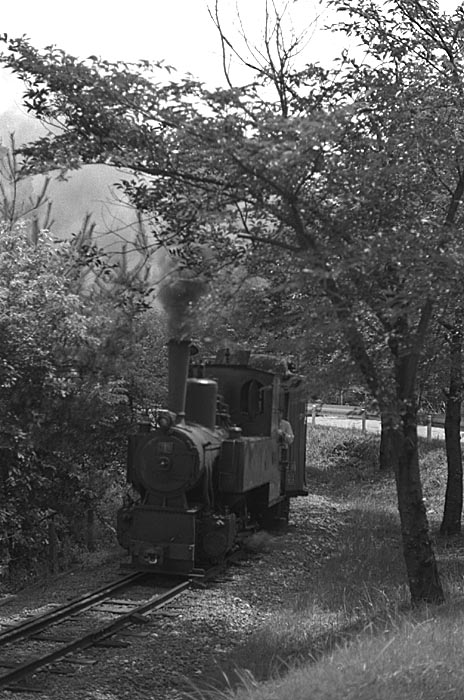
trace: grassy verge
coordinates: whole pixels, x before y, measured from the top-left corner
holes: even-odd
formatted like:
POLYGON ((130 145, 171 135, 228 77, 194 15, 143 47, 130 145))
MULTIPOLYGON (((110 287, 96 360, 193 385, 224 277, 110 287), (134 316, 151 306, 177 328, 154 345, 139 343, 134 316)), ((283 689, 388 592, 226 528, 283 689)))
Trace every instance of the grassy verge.
MULTIPOLYGON (((224 693, 214 693, 213 697, 232 697, 236 700, 290 700, 357 699, 381 700, 464 698, 464 675, 461 670, 464 648, 464 599, 460 591, 464 567, 464 550, 461 538, 446 542, 435 536, 435 547, 448 599, 446 604, 437 608, 411 612, 401 547, 393 475, 380 473, 377 468, 378 438, 340 429, 321 427, 311 432, 308 448, 308 482, 310 489, 330 498, 342 508, 343 527, 338 530, 336 547, 309 576, 306 590, 295 597, 289 591, 280 609, 236 652, 234 662, 242 679, 241 686, 224 693)), ((421 444, 421 458, 425 498, 432 532, 437 532, 442 511, 446 473, 443 442, 421 444)))

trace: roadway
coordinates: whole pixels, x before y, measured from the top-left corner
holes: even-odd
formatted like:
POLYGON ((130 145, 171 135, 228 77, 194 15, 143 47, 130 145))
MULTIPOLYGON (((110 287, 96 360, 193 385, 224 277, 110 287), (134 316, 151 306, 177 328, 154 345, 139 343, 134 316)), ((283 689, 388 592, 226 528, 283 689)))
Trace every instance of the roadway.
MULTIPOLYGON (((308 403, 308 425, 312 425, 314 420, 316 427, 319 425, 324 425, 356 430, 362 430, 364 422, 366 432, 371 433, 380 434, 381 430, 380 420, 373 417, 367 417, 363 420, 362 412, 359 407, 328 405, 324 404, 318 411, 319 415, 312 416, 312 405, 308 403)), ((428 434, 428 430, 431 431, 431 438, 434 439, 444 440, 444 428, 439 425, 433 425, 432 421, 432 426, 422 425, 418 425, 418 436, 427 438, 428 434)))

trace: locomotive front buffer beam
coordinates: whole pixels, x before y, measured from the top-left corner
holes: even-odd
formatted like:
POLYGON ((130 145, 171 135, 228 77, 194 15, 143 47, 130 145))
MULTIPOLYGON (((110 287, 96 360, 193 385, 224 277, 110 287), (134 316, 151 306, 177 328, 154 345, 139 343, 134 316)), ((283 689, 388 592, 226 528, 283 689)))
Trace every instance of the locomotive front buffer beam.
POLYGON ((233 546, 237 531, 236 517, 232 513, 219 517, 215 515, 199 518, 200 508, 192 508, 188 510, 161 508, 156 506, 138 505, 119 512, 118 525, 118 537, 120 544, 131 552, 132 562, 129 566, 125 567, 141 571, 180 574, 188 573, 197 568, 202 562, 206 565, 220 560, 233 546))

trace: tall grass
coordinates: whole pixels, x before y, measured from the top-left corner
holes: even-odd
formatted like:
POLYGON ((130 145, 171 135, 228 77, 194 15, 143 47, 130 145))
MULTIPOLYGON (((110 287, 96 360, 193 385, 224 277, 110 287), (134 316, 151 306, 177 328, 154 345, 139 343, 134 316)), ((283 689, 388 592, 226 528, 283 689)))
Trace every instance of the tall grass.
POLYGON ((291 670, 284 676, 277 677, 264 683, 257 683, 255 679, 246 673, 242 674, 242 686, 235 692, 216 694, 215 697, 232 697, 236 700, 434 700, 450 699, 459 700, 464 696, 464 677, 462 673, 462 628, 463 614, 462 607, 448 607, 444 613, 427 611, 414 615, 404 615, 392 623, 389 629, 382 631, 366 630, 356 640, 341 645, 315 663, 307 664, 291 670))
MULTIPOLYGON (((462 655, 464 651, 464 602, 459 592, 464 572, 464 559, 456 555, 456 546, 437 540, 441 572, 451 602, 440 608, 411 613, 401 545, 393 474, 378 472, 378 438, 340 429, 321 427, 310 431, 308 443, 308 483, 310 490, 333 495, 343 506, 343 527, 337 530, 337 545, 308 579, 306 590, 297 596, 287 593, 281 608, 235 652, 230 660, 236 671, 229 674, 230 688, 226 691, 216 691, 207 697, 232 697, 236 700, 311 700, 335 699, 398 700, 402 698, 422 698, 426 700, 464 697, 464 675, 461 681, 462 655)), ((423 443, 421 447, 425 498, 433 529, 437 528, 441 514, 446 473, 443 443, 423 443)))

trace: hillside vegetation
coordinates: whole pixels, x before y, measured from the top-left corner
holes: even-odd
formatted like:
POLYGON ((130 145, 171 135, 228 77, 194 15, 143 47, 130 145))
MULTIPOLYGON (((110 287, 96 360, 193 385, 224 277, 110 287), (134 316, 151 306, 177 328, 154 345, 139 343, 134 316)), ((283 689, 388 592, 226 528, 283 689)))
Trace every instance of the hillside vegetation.
POLYGON ((140 412, 165 400, 165 337, 162 317, 144 305, 144 295, 124 278, 124 268, 109 263, 104 253, 77 239, 61 242, 44 230, 33 235, 25 225, 8 226, 0 221, 0 592, 17 589, 34 580, 68 568, 88 552, 114 541, 115 509, 121 500, 125 482, 126 439, 140 412), (106 271, 109 282, 98 284, 96 269, 106 271))
POLYGON ((311 490, 323 494, 333 502, 335 508, 343 508, 343 526, 337 532, 336 547, 329 556, 324 556, 317 570, 309 572, 306 594, 297 596, 290 590, 282 590, 282 608, 234 655, 241 681, 238 688, 232 681, 228 692, 212 695, 240 700, 292 700, 357 699, 381 700, 464 698, 464 678, 462 672, 464 609, 464 598, 461 591, 464 568, 464 549, 461 537, 446 541, 437 536, 445 490, 446 466, 443 442, 421 443, 421 460, 425 499, 441 575, 447 597, 445 605, 411 610, 402 552, 393 475, 380 473, 377 468, 378 438, 340 429, 320 427, 310 432, 308 451, 308 485, 311 490))

